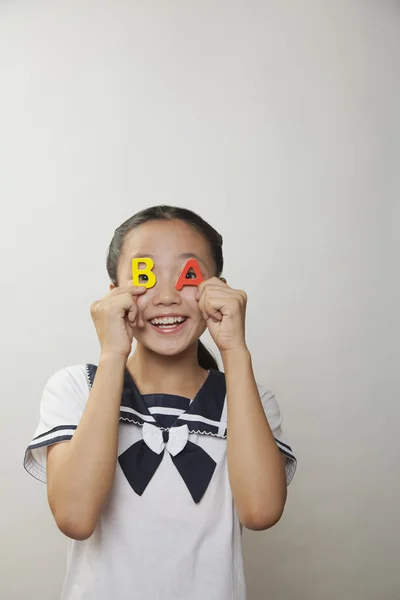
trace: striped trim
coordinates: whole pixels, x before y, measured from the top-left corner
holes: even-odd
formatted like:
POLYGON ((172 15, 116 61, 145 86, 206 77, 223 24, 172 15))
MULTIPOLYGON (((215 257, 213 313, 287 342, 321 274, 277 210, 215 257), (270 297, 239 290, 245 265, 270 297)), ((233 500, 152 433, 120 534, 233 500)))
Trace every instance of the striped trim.
POLYGON ((275 438, 278 443, 282 446, 284 447, 288 450, 292 452, 292 450, 290 446, 288 444, 284 443, 281 441, 275 438))
POLYGON ((42 442, 35 444, 31 444, 28 446, 28 450, 31 450, 50 445, 63 441, 69 441, 73 438, 73 434, 66 434, 59 436, 50 438, 42 442))
POLYGON ((218 429, 221 421, 217 421, 209 419, 198 414, 193 414, 185 412, 182 416, 178 418, 178 420, 193 421, 208 424, 218 429))
POLYGON ((297 468, 297 460, 293 453, 291 447, 287 444, 274 437, 276 444, 282 455, 286 456, 285 464, 286 484, 288 487, 293 478, 297 468))
POLYGON ((152 406, 148 408, 148 409, 151 414, 178 416, 179 416, 186 412, 185 410, 160 406, 152 406))
POLYGON ((65 430, 74 430, 78 427, 75 425, 59 425, 61 426, 57 426, 50 430, 44 433, 38 435, 34 437, 32 441, 34 442, 34 441, 58 431, 65 430))
MULTIPOLYGON (((203 423, 199 420, 193 420, 189 426, 188 424, 189 433, 198 433, 205 434, 209 433, 218 437, 224 437, 219 434, 219 430, 218 426, 211 426, 207 424, 203 423)), ((175 426, 177 426, 184 421, 177 421, 175 426)))
POLYGON ((289 453, 278 446, 279 449, 281 453, 285 455, 288 459, 289 458, 294 461, 297 462, 297 459, 293 456, 295 455, 289 454, 289 453))
POLYGON ((293 460, 297 460, 296 459, 291 448, 287 444, 282 442, 276 438, 274 438, 279 449, 284 455, 293 460))
MULTIPOLYGON (((41 449, 57 443, 71 440, 77 428, 77 425, 61 425, 55 427, 48 431, 38 435, 33 438, 31 444, 26 449, 23 462, 23 465, 26 471, 41 482, 46 483, 47 480, 46 467, 39 463, 33 455, 32 451, 41 449)), ((46 464, 46 458, 44 457, 42 459, 46 464)))
MULTIPOLYGON (((184 397, 162 394, 153 394, 141 395, 129 371, 125 368, 119 420, 142 426, 147 422, 166 430, 184 423, 188 425, 190 433, 198 433, 214 435, 221 438, 227 438, 227 424, 225 419, 221 424, 221 414, 224 408, 226 413, 226 390, 224 374, 218 371, 209 370, 207 379, 192 401, 184 397), (153 415, 159 416, 157 420, 153 415)), ((85 371, 89 389, 93 384, 97 369, 97 365, 85 363, 85 371)))
POLYGON ((226 438, 226 432, 225 435, 220 435, 219 433, 215 432, 211 432, 210 430, 206 429, 203 431, 204 430, 199 430, 189 429, 189 433, 194 434, 210 435, 211 436, 221 438, 226 438))
MULTIPOLYGON (((191 427, 199 427, 196 429, 187 428, 190 434, 199 434, 210 435, 214 437, 225 438, 227 437, 227 431, 226 427, 224 433, 218 433, 218 430, 211 431, 209 427, 204 426, 200 423, 194 423, 191 427)), ((125 416, 120 416, 120 421, 126 421, 135 424, 139 426, 143 426, 143 423, 133 419, 128 416, 124 417, 125 416)), ((172 427, 164 427, 158 424, 157 423, 157 427, 161 430, 168 431, 172 429, 172 427)))
POLYGON ((48 446, 51 444, 55 444, 58 442, 62 442, 71 439, 74 434, 77 427, 76 425, 60 425, 33 438, 32 443, 28 445, 28 450, 31 450, 35 448, 40 448, 43 446, 48 446))
POLYGON ((120 409, 120 413, 122 413, 126 414, 126 413, 135 415, 137 416, 143 421, 154 423, 156 422, 154 418, 150 415, 143 414, 132 408, 127 406, 123 406, 121 405, 120 409))
POLYGON ((66 441, 72 438, 78 426, 72 425, 67 426, 58 426, 49 431, 39 435, 32 439, 32 443, 28 447, 29 450, 46 446, 62 441, 66 441))
MULTIPOLYGON (((130 416, 124 416, 124 414, 125 413, 121 412, 120 413, 119 421, 127 421, 127 422, 135 424, 141 427, 143 426, 143 421, 139 421, 129 417, 130 416)), ((165 428, 159 427, 161 428, 159 429, 167 429, 165 428)))
POLYGON ((156 394, 141 394, 142 399, 144 399, 146 407, 164 407, 184 411, 188 410, 191 400, 183 397, 170 394, 166 395, 167 394, 158 393, 156 394))

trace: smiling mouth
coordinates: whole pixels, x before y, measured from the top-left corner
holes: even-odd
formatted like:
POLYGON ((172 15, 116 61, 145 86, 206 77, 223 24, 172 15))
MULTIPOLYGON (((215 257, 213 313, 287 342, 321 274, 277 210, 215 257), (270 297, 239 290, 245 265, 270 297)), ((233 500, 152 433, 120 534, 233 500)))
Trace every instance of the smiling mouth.
POLYGON ((166 333, 169 332, 176 332, 181 329, 188 318, 181 316, 161 317, 152 319, 149 321, 152 326, 161 333, 162 332, 166 333))
POLYGON ((151 319, 151 324, 156 325, 172 325, 176 323, 181 323, 185 321, 187 317, 179 316, 167 316, 165 317, 159 317, 151 319))

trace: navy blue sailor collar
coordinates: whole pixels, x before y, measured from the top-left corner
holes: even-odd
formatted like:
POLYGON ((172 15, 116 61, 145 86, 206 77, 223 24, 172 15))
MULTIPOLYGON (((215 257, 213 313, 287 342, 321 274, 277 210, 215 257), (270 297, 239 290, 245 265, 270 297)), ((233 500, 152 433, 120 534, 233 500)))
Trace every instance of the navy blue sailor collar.
MULTIPOLYGON (((172 460, 186 485, 193 499, 197 503, 201 500, 211 480, 217 463, 198 445, 188 440, 189 433, 209 435, 227 438, 226 417, 226 385, 224 373, 216 370, 210 370, 206 380, 192 401, 186 398, 169 394, 141 395, 133 378, 126 367, 124 374, 124 378, 119 421, 142 426, 143 438, 131 446, 118 457, 119 465, 132 488, 138 495, 142 495, 161 462, 165 449, 169 452, 172 460)), ((89 387, 92 387, 97 369, 97 365, 85 364, 89 387)))

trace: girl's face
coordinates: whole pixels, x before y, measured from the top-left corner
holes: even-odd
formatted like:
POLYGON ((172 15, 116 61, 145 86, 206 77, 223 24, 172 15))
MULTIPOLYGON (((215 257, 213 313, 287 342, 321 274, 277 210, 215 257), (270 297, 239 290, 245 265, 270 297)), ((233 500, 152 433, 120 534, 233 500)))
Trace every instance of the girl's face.
MULTIPOLYGON (((154 261, 153 272, 157 279, 155 286, 146 290, 144 294, 137 297, 137 303, 143 319, 144 327, 136 327, 134 335, 137 341, 147 348, 159 354, 172 355, 181 353, 197 341, 206 328, 206 324, 200 312, 196 298, 197 286, 184 286, 180 292, 175 287, 180 274, 189 258, 197 259, 203 278, 208 279, 215 275, 216 268, 207 243, 203 236, 183 221, 175 220, 171 221, 155 221, 141 225, 126 236, 118 268, 118 286, 132 283, 132 258, 149 257, 154 261), (171 328, 163 328, 152 321, 165 317, 181 317, 184 321, 175 325, 171 328)), ((186 277, 191 277, 190 271, 186 277)))

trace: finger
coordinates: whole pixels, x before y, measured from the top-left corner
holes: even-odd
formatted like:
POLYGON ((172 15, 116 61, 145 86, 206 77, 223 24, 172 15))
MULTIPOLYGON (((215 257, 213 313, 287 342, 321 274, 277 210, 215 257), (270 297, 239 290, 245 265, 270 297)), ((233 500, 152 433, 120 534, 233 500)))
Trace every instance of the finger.
POLYGON ((138 310, 136 305, 135 303, 131 305, 126 315, 128 319, 131 324, 134 324, 137 319, 138 314, 138 310))
MULTIPOLYGON (((140 328, 144 328, 145 324, 143 317, 142 312, 139 307, 136 299, 133 299, 133 302, 130 307, 127 313, 127 317, 131 326, 140 328)), ((131 299, 132 301, 132 296, 131 299)))
POLYGON ((210 284, 201 290, 198 290, 196 294, 196 300, 199 300, 206 290, 210 295, 214 294, 215 296, 216 294, 220 297, 232 298, 238 296, 239 292, 227 286, 221 286, 210 284))
POLYGON ((135 323, 130 322, 127 316, 125 316, 125 321, 128 333, 129 336, 132 337, 132 340, 135 336, 135 323))
POLYGON ((203 317, 207 322, 210 318, 213 322, 221 322, 223 318, 223 316, 218 310, 214 309, 211 307, 207 307, 204 313, 203 317))
POLYGON ((224 285, 218 278, 214 277, 212 277, 212 278, 204 280, 199 284, 198 288, 201 290, 206 287, 210 285, 224 285))
POLYGON ((237 293, 237 291, 232 288, 230 288, 227 284, 221 283, 218 279, 216 283, 207 283, 205 286, 203 281, 198 287, 198 291, 201 295, 205 289, 212 290, 216 290, 220 292, 221 293, 237 293))
POLYGON ((210 278, 203 281, 202 283, 208 283, 221 284, 222 280, 224 280, 224 278, 216 277, 218 276, 214 276, 210 278))
POLYGON ((222 321, 223 316, 219 309, 226 303, 225 299, 217 298, 213 298, 209 293, 207 288, 202 295, 199 302, 199 307, 202 313, 203 317, 206 321, 210 318, 214 321, 222 321))
POLYGON ((144 286, 136 286, 131 283, 119 287, 115 287, 109 294, 110 295, 115 296, 126 293, 129 293, 136 296, 137 295, 141 295, 147 291, 147 288, 144 286))
POLYGON ((221 290, 219 291, 224 290, 226 286, 222 287, 215 284, 202 282, 198 287, 196 294, 196 299, 198 300, 205 291, 206 290, 214 289, 221 290))
POLYGON ((212 293, 208 293, 205 300, 205 310, 209 315, 214 317, 218 320, 222 320, 223 314, 222 309, 231 303, 231 299, 223 296, 213 296, 212 293))
POLYGON ((145 322, 143 318, 142 313, 138 307, 137 309, 137 313, 138 327, 140 328, 144 328, 145 324, 145 322))
POLYGON ((136 314, 137 307, 137 301, 135 296, 128 292, 126 292, 113 296, 115 297, 108 298, 105 304, 116 306, 120 309, 124 309, 128 313, 133 310, 136 314))
POLYGON ((210 302, 206 309, 206 312, 211 319, 215 322, 221 322, 223 318, 223 314, 218 310, 220 309, 214 308, 210 302))
POLYGON ((129 295, 131 303, 127 314, 129 321, 138 325, 139 321, 139 318, 141 318, 141 313, 136 298, 129 295))
POLYGON ((200 301, 198 303, 199 309, 203 317, 203 319, 207 320, 207 316, 205 310, 205 300, 206 296, 205 292, 201 293, 202 292, 198 291, 199 296, 198 300, 200 301))
POLYGON ((142 295, 149 289, 144 286, 135 286, 132 284, 128 290, 131 294, 135 296, 142 295))

